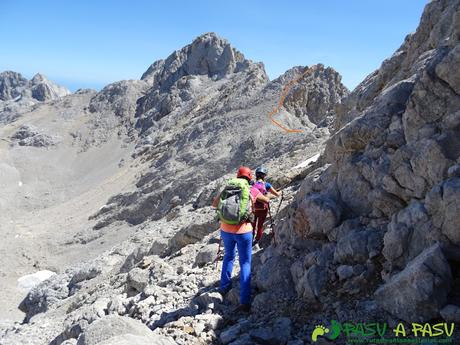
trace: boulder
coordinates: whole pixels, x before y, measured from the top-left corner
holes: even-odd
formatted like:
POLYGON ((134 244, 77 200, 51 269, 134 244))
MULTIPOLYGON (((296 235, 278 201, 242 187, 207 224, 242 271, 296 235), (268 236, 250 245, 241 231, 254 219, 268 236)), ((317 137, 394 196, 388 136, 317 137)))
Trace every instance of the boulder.
POLYGON ((267 313, 272 311, 273 307, 273 301, 274 295, 269 292, 263 292, 258 294, 254 297, 254 298, 251 305, 251 310, 256 313, 263 314, 267 313))
POLYGON ((440 313, 443 319, 449 322, 453 322, 458 323, 460 322, 460 307, 456 305, 448 304, 450 305, 446 305, 443 309, 441 309, 440 313))
POLYGON ((283 345, 287 343, 291 336, 291 329, 292 323, 290 319, 286 317, 277 317, 274 321, 271 327, 267 326, 260 327, 251 329, 249 333, 250 337, 258 343, 264 344, 283 345))
POLYGON ((347 162, 341 165, 337 175, 337 188, 340 194, 340 198, 345 205, 347 209, 351 211, 349 215, 346 215, 347 218, 351 218, 351 216, 362 215, 369 215, 372 211, 372 205, 369 201, 369 195, 371 194, 372 186, 364 177, 358 164, 359 160, 364 161, 367 159, 362 155, 357 154, 352 161, 347 162))
POLYGON ((308 196, 300 202, 293 219, 293 226, 296 232, 305 236, 315 237, 316 236, 327 236, 332 229, 339 223, 342 211, 340 206, 331 198, 327 196, 319 194, 313 194, 308 196))
POLYGON ((219 304, 223 302, 223 298, 221 294, 217 292, 207 292, 203 294, 202 294, 195 298, 195 302, 202 308, 207 308, 212 304, 217 305, 215 304, 219 304))
POLYGON ((252 329, 249 333, 250 337, 257 341, 258 343, 265 344, 274 345, 279 344, 272 329, 268 327, 260 327, 258 328, 252 329))
POLYGON ((408 322, 423 322, 438 317, 440 310, 447 300, 447 296, 451 287, 452 276, 450 267, 439 245, 435 244, 425 250, 409 263, 404 270, 396 274, 386 283, 375 292, 375 298, 381 307, 395 316, 408 322))
POLYGON ((224 323, 224 320, 222 316, 218 314, 199 314, 195 316, 195 319, 203 322, 205 330, 216 330, 222 327, 224 323))
POLYGON ((443 80, 448 83, 453 90, 458 94, 460 94, 460 76, 456 73, 452 73, 451 66, 460 66, 460 44, 457 44, 444 58, 436 67, 436 75, 443 80))
POLYGON ((266 260, 259 268, 255 273, 254 281, 258 288, 264 291, 272 291, 274 290, 283 291, 288 294, 292 292, 293 286, 291 275, 289 271, 290 270, 285 268, 290 266, 290 262, 286 257, 275 255, 266 260))
POLYGON ((71 277, 65 273, 51 276, 46 280, 42 282, 30 290, 30 291, 20 304, 18 308, 26 314, 26 320, 30 320, 31 317, 39 313, 45 312, 60 302, 60 301, 69 297, 69 289, 68 285, 71 277))
POLYGON ((404 268, 408 262, 422 252, 426 248, 430 246, 440 239, 439 232, 433 225, 424 204, 418 201, 413 201, 406 207, 393 216, 388 226, 388 230, 384 236, 384 244, 382 252, 386 259, 395 267, 404 268))
POLYGON ((132 340, 134 344, 146 344, 169 345, 176 344, 171 339, 155 334, 146 326, 137 320, 127 317, 115 315, 111 315, 97 320, 90 324, 78 338, 77 345, 100 345, 98 344, 113 345, 118 344, 117 340, 122 344, 128 344, 128 340, 132 340))
POLYGON ((339 278, 339 280, 344 280, 349 278, 353 276, 354 272, 353 270, 353 266, 347 265, 340 265, 337 269, 337 274, 339 278))
POLYGON ((240 300, 240 290, 239 286, 234 286, 236 287, 231 288, 229 292, 225 295, 225 299, 232 304, 236 305, 239 304, 240 300))
POLYGON ((174 236, 169 239, 168 244, 169 251, 173 252, 178 250, 189 244, 192 244, 197 242, 214 231, 215 231, 218 226, 218 222, 214 219, 209 219, 205 222, 201 223, 191 224, 183 228, 175 233, 174 236))
POLYGON ((236 339, 239 335, 242 330, 241 325, 237 323, 229 328, 225 329, 220 335, 219 338, 223 345, 228 344, 236 339))
POLYGON ((311 302, 316 301, 321 294, 323 288, 327 281, 328 277, 326 268, 315 264, 308 269, 295 283, 295 289, 299 297, 311 302))
POLYGON ((84 281, 86 281, 94 278, 99 275, 102 271, 101 268, 96 265, 89 263, 83 263, 85 264, 77 265, 73 271, 72 277, 69 283, 69 287, 71 288, 76 285, 84 281))
POLYGON ((344 264, 361 263, 365 262, 369 258, 371 258, 377 255, 381 252, 381 248, 383 244, 382 237, 383 236, 382 232, 376 229, 355 229, 338 240, 334 255, 334 259, 336 262, 344 264))
POLYGON ((136 292, 142 292, 147 286, 149 282, 150 277, 150 273, 149 270, 145 269, 138 268, 136 267, 131 270, 128 274, 127 281, 127 288, 136 292))
POLYGON ((201 248, 196 257, 195 261, 195 265, 199 266, 203 266, 210 263, 214 262, 216 258, 219 246, 219 244, 215 243, 211 244, 208 244, 201 248))
POLYGON ((24 291, 30 291, 31 289, 52 276, 56 274, 57 273, 47 270, 42 270, 31 274, 20 277, 17 281, 18 283, 18 288, 24 291))
POLYGON ((280 317, 276 319, 275 320, 272 328, 275 335, 276 343, 279 344, 283 345, 287 343, 291 336, 292 326, 292 322, 289 318, 285 317, 280 317))
POLYGON ((432 216, 434 226, 440 228, 442 233, 455 245, 460 246, 460 220, 458 216, 460 213, 460 178, 451 178, 436 186, 429 192, 426 198, 426 203, 428 211, 432 216))

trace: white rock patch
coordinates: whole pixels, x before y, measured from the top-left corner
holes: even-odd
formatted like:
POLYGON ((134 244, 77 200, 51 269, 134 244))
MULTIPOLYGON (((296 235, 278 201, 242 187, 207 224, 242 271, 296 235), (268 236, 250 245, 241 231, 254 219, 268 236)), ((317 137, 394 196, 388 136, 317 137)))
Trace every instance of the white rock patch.
POLYGON ((43 281, 44 281, 52 276, 56 274, 57 273, 47 270, 43 270, 32 274, 26 275, 21 277, 17 280, 18 284, 18 288, 21 290, 28 291, 43 281))
POLYGON ((306 167, 311 163, 317 161, 320 155, 320 153, 318 153, 304 161, 300 163, 291 169, 303 168, 306 167))

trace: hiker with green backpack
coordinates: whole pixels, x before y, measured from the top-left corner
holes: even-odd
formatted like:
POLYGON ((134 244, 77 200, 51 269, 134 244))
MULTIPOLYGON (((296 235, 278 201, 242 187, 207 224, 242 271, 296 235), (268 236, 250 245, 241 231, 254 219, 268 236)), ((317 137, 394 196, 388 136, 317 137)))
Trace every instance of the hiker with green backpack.
POLYGON ((269 199, 257 190, 251 189, 250 182, 252 179, 252 173, 250 168, 242 166, 238 169, 237 177, 229 180, 223 190, 213 201, 213 207, 217 207, 217 213, 220 220, 220 231, 224 246, 225 252, 223 260, 220 285, 221 294, 225 294, 231 289, 232 285, 231 276, 237 247, 239 257, 240 271, 240 303, 239 310, 245 312, 249 312, 250 308, 250 294, 252 242, 252 230, 253 204, 257 201, 269 202, 269 199))

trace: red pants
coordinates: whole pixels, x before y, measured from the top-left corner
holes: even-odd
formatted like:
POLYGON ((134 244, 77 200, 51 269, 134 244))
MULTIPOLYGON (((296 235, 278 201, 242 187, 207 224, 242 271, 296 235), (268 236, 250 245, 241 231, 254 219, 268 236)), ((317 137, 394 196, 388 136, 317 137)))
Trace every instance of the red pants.
POLYGON ((254 222, 252 223, 253 227, 253 234, 256 233, 255 239, 258 241, 261 239, 263 232, 263 225, 266 218, 267 217, 268 209, 265 209, 261 210, 255 210, 254 215, 254 222))

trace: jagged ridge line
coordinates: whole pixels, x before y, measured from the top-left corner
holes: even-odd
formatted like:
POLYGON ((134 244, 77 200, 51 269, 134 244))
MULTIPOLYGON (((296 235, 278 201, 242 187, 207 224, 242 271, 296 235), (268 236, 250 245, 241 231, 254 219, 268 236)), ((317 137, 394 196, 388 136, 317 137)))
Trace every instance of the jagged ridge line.
POLYGON ((277 121, 273 119, 273 116, 277 114, 280 110, 282 106, 287 95, 292 87, 297 83, 306 75, 309 70, 308 66, 303 73, 298 77, 292 80, 285 85, 283 89, 279 100, 277 105, 268 115, 269 119, 277 126, 289 133, 298 133, 303 132, 303 130, 295 129, 291 129, 287 128, 277 121))

